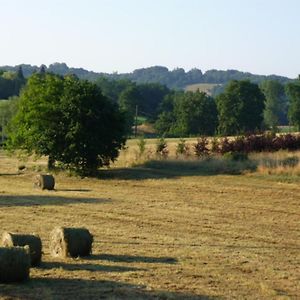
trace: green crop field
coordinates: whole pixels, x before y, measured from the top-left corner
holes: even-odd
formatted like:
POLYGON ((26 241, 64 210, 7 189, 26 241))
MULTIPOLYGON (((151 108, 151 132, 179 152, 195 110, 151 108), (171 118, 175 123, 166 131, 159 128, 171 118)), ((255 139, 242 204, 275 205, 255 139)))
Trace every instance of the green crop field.
MULTIPOLYGON (((46 163, 44 159, 19 162, 15 157, 8 157, 2 151, 0 157, 0 232, 38 233, 43 241, 43 261, 40 267, 31 269, 30 280, 21 284, 0 284, 0 299, 300 299, 300 213, 299 209, 300 191, 299 180, 284 181, 270 175, 241 169, 240 175, 230 175, 230 169, 215 168, 208 172, 198 160, 188 162, 172 160, 142 163, 137 167, 125 167, 128 158, 132 164, 137 157, 136 141, 132 139, 116 166, 100 172, 99 178, 88 178, 70 177, 65 172, 55 173, 56 183, 55 191, 43 191, 33 188, 34 176, 44 170, 46 163), (93 253, 91 257, 64 260, 51 257, 49 251, 49 233, 56 226, 87 227, 94 236, 93 253)), ((147 141, 147 147, 153 147, 154 142, 147 141)))

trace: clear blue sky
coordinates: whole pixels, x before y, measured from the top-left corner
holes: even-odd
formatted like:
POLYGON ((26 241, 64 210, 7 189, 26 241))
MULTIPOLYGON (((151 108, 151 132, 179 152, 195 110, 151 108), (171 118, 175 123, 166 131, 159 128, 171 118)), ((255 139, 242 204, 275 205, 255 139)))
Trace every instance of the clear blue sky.
POLYGON ((47 65, 54 62, 65 62, 70 66, 105 72, 128 72, 138 68, 156 65, 163 65, 169 68, 183 67, 187 70, 196 67, 204 71, 210 69, 235 69, 260 74, 277 74, 295 78, 300 72, 300 0, 294 0, 0 0, 1 23, 0 38, 0 65, 16 65, 22 63, 39 65, 43 63, 47 65))

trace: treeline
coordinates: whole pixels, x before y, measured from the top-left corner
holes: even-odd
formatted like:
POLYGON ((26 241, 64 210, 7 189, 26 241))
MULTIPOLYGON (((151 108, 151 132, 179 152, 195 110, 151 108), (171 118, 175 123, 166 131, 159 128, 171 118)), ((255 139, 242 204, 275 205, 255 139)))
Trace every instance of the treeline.
MULTIPOLYGON (((110 74, 106 73, 98 73, 86 70, 82 68, 70 68, 64 63, 55 63, 48 66, 44 66, 47 72, 65 76, 63 75, 74 74, 80 78, 92 81, 96 80, 100 77, 104 77, 108 79, 121 80, 129 80, 140 84, 143 83, 158 83, 165 85, 169 88, 178 90, 183 89, 188 85, 199 83, 210 83, 225 84, 232 80, 249 80, 255 83, 260 83, 266 80, 275 80, 283 84, 291 81, 289 78, 281 76, 271 75, 269 76, 252 74, 248 72, 242 72, 235 70, 229 70, 225 71, 219 70, 209 70, 204 73, 200 70, 196 68, 186 72, 183 68, 177 68, 173 70, 169 70, 168 68, 161 66, 153 66, 153 67, 137 69, 130 73, 114 73, 110 74)), ((21 65, 25 77, 29 77, 33 73, 39 71, 40 67, 26 64, 21 65)), ((0 70, 3 70, 16 72, 19 67, 3 66, 0 70)))
POLYGON ((19 95, 20 89, 25 85, 26 81, 24 77, 23 72, 21 67, 17 67, 19 68, 15 71, 6 71, 0 70, 0 99, 7 99, 10 97, 19 95))
MULTIPOLYGON (((195 92, 187 92, 170 89, 166 86, 158 83, 139 83, 126 79, 115 80, 103 76, 97 78, 94 82, 101 90, 103 95, 119 106, 120 110, 126 115, 126 125, 128 129, 135 125, 137 116, 142 117, 147 123, 152 123, 158 135, 175 137, 207 135, 232 135, 256 132, 260 132, 269 129, 276 131, 278 126, 290 124, 300 127, 300 83, 299 79, 284 84, 276 80, 269 80, 263 81, 259 85, 248 80, 231 80, 217 97, 213 97, 199 91, 195 92)), ((0 88, 1 98, 6 98, 18 94, 21 88, 27 83, 21 66, 16 72, 6 71, 1 73, 0 88)), ((49 68, 42 66, 35 73, 48 73, 49 68)))
POLYGON ((171 136, 175 137, 205 135, 231 135, 264 131, 270 129, 275 132, 279 126, 291 124, 297 127, 300 125, 300 79, 296 80, 284 85, 278 81, 272 80, 263 81, 260 85, 246 80, 234 80, 229 82, 222 93, 214 98, 202 92, 186 92, 173 90, 159 84, 140 84, 127 80, 113 80, 102 77, 95 82, 101 89, 103 94, 118 104, 121 109, 127 113, 129 123, 133 126, 135 114, 144 117, 149 123, 153 123, 158 134, 162 136, 171 136))

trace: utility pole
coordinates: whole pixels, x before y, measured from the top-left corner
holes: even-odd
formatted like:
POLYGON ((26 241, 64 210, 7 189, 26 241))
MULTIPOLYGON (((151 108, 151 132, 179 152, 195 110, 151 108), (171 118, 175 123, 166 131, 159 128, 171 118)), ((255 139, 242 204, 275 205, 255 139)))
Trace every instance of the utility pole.
POLYGON ((137 120, 138 114, 138 105, 136 105, 135 116, 135 125, 134 136, 137 137, 137 124, 138 118, 137 120))

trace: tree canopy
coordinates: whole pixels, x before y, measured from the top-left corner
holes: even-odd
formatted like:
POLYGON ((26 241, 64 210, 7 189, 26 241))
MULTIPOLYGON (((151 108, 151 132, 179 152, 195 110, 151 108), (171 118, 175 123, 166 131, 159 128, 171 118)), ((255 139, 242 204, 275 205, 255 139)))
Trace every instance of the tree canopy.
POLYGON ((9 149, 20 149, 29 154, 45 155, 49 157, 50 166, 57 160, 69 168, 73 168, 82 173, 92 173, 99 167, 106 165, 117 158, 119 150, 125 143, 125 136, 124 117, 119 111, 116 105, 103 96, 100 89, 94 84, 80 80, 74 76, 61 77, 57 75, 47 74, 35 74, 30 77, 26 86, 20 96, 18 112, 10 123, 7 145, 9 149))
POLYGON ((160 114, 156 123, 156 127, 160 134, 164 134, 176 136, 199 135, 213 135, 215 132, 217 124, 217 111, 214 99, 202 92, 196 92, 176 93, 171 96, 166 97, 161 107, 166 109, 160 114))
MULTIPOLYGON (((188 85, 199 83, 211 83, 226 84, 232 80, 249 80, 255 83, 259 83, 265 80, 276 80, 282 83, 285 83, 291 81, 289 78, 281 76, 272 75, 268 76, 252 74, 248 72, 243 72, 236 70, 209 70, 204 73, 199 69, 195 68, 187 71, 181 68, 177 68, 170 70, 163 66, 153 66, 146 68, 137 69, 130 73, 98 73, 80 68, 75 68, 67 66, 65 63, 54 63, 48 66, 47 71, 57 74, 62 75, 74 74, 80 78, 92 81, 96 80, 100 77, 105 77, 111 80, 128 80, 138 83, 136 84, 153 83, 159 83, 166 86, 171 89, 183 89, 188 85)), ((22 64, 22 68, 26 77, 39 70, 40 67, 22 64)), ((17 67, 5 66, 0 68, 10 71, 17 71, 17 67)))
POLYGON ((219 115, 219 125, 218 129, 221 134, 226 135, 232 135, 252 132, 261 128, 262 123, 265 97, 257 85, 247 80, 239 81, 234 80, 230 82, 223 93, 216 97, 217 106, 219 115))
POLYGON ((15 70, 17 71, 6 71, 2 70, 0 73, 0 99, 7 99, 10 97, 19 95, 19 92, 26 82, 26 81, 23 74, 22 68, 20 66, 15 70))
POLYGON ((288 114, 289 120, 291 124, 297 126, 299 131, 300 127, 300 77, 295 81, 291 83, 287 84, 286 89, 287 94, 289 98, 290 102, 288 114))
POLYGON ((287 125, 287 115, 288 105, 287 98, 285 92, 284 85, 277 81, 273 80, 268 80, 261 83, 261 89, 265 96, 265 100, 264 121, 265 125, 269 128, 276 130, 277 126, 282 125, 287 125))

